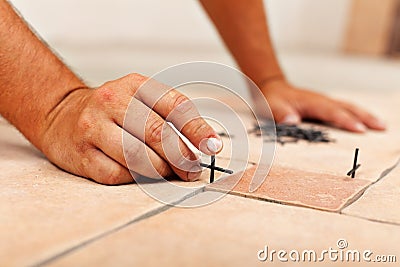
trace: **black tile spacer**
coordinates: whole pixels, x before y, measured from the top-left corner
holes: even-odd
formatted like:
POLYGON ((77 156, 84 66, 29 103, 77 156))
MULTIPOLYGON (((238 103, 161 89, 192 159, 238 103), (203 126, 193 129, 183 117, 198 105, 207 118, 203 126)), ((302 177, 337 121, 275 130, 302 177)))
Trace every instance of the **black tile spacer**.
POLYGON ((211 156, 211 164, 209 165, 204 163, 200 163, 200 166, 211 169, 210 170, 210 183, 213 183, 215 179, 214 180, 215 171, 224 172, 224 173, 233 174, 233 171, 228 169, 225 169, 221 167, 215 166, 215 156, 211 156))
POLYGON ((213 183, 214 182, 215 168, 215 155, 212 155, 211 158, 211 162, 210 167, 211 165, 210 174, 210 183, 213 183))
POLYGON ((355 153, 353 165, 353 167, 347 174, 349 177, 351 174, 351 178, 355 178, 356 171, 361 165, 362 164, 357 164, 359 151, 359 148, 356 148, 355 153))

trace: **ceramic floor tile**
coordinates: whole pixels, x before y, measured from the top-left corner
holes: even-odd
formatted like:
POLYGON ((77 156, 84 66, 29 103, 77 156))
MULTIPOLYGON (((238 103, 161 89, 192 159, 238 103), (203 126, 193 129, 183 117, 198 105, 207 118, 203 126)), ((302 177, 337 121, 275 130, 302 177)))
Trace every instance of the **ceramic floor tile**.
MULTIPOLYGON (((217 204, 194 210, 176 209, 131 226, 115 235, 98 242, 103 245, 94 249, 78 251, 74 257, 65 257, 60 265, 71 263, 100 263, 104 265, 120 265, 133 262, 150 264, 176 262, 175 266, 199 262, 244 265, 250 260, 256 260, 256 253, 269 239, 276 246, 286 247, 291 244, 311 245, 318 247, 323 245, 330 246, 340 237, 349 238, 350 244, 362 247, 368 245, 382 253, 389 253, 398 246, 393 240, 399 240, 399 227, 373 223, 343 215, 323 213, 315 210, 292 207, 232 196, 228 196, 217 204), (225 248, 228 254, 220 254, 225 248), (327 240, 333 236, 336 240, 327 240)), ((113 187, 103 186, 63 172, 52 165, 19 134, 0 119, 0 168, 0 184, 3 189, 0 195, 1 232, 0 255, 3 265, 30 265, 51 257, 86 240, 112 229, 162 205, 144 194, 138 187, 133 185, 113 187)), ((337 142, 330 144, 309 144, 304 142, 294 145, 278 146, 274 165, 279 167, 273 170, 260 189, 249 196, 257 198, 333 211, 338 211, 356 196, 371 182, 375 180, 400 157, 400 149, 397 145, 400 136, 398 96, 349 94, 351 99, 356 99, 388 122, 389 130, 384 133, 371 132, 362 136, 331 129, 330 134, 337 142), (360 168, 354 180, 345 177, 346 172, 351 168, 355 146, 360 148, 360 168)), ((390 178, 393 172, 372 187, 363 197, 344 211, 352 215, 398 223, 396 181, 390 178), (388 212, 383 206, 386 198, 382 197, 381 190, 389 197, 388 212), (371 204, 375 198, 381 198, 382 202, 371 204)), ((250 135, 250 162, 257 160, 260 140, 250 135)), ((247 194, 249 179, 243 179, 237 188, 236 194, 247 194)), ((230 158, 231 152, 228 148, 219 157, 230 158)), ((205 184, 208 179, 208 172, 204 172, 200 183, 205 184)), ((226 189, 222 180, 212 186, 226 189)), ((246 118, 244 124, 251 128, 251 118, 246 118)), ((222 159, 217 159, 221 166, 228 163, 222 159)), ((242 162, 242 158, 233 158, 233 162, 242 162)))
POLYGON ((8 124, 1 116, 0 125, 0 144, 1 148, 0 159, 0 163, 2 168, 2 172, 0 173, 0 177, 8 177, 9 175, 18 176, 18 174, 23 174, 27 171, 31 171, 33 170, 40 171, 42 167, 50 165, 44 155, 36 149, 15 129, 8 124))
MULTIPOLYGON (((0 225, 2 239, 7 241, 0 243, 0 258, 9 260, 1 262, 7 265, 24 265, 37 263, 93 237, 132 220, 145 213, 163 206, 163 204, 147 196, 136 184, 121 186, 104 186, 67 173, 60 170, 53 165, 37 150, 28 143, 18 131, 2 120, 0 126, 0 149, 4 152, 0 153, 0 185, 3 189, 0 195, 2 219, 0 225)), ((217 165, 226 168, 238 169, 248 165, 242 162, 238 162, 217 158, 217 165)), ((203 186, 209 182, 209 171, 205 170, 197 183, 190 183, 175 181, 175 183, 190 187, 203 186)), ((163 193, 163 199, 170 203, 183 197, 182 192, 168 192, 163 193)), ((216 179, 220 177, 220 172, 216 172, 216 179)), ((184 195, 191 192, 183 192, 184 195)))
POLYGON ((244 174, 240 173, 229 177, 224 178, 208 186, 207 189, 214 190, 231 191, 229 193, 252 198, 268 200, 280 203, 296 205, 331 211, 338 211, 355 199, 370 182, 359 178, 354 179, 344 176, 338 176, 327 174, 310 172, 274 165, 262 185, 254 192, 249 192, 249 186, 255 170, 257 166, 253 166, 245 171, 244 174), (243 175, 237 184, 238 179, 237 175, 243 175))
MULTIPOLYGON (((384 132, 370 131, 364 134, 355 134, 329 127, 304 124, 303 127, 315 127, 327 131, 330 138, 335 141, 331 143, 309 143, 305 141, 300 141, 295 144, 276 145, 274 164, 280 165, 311 172, 323 173, 340 176, 345 175, 352 167, 355 148, 360 148, 359 160, 361 166, 357 173, 357 177, 371 181, 376 181, 381 175, 383 171, 395 164, 400 157, 400 146, 397 146, 400 136, 400 126, 397 122, 398 120, 397 115, 400 111, 397 101, 399 95, 391 93, 387 95, 351 93, 347 92, 337 92, 337 95, 347 95, 351 99, 357 99, 358 105, 364 107, 387 122, 388 126, 388 130, 384 132)), ((269 164, 269 162, 259 162, 259 156, 261 151, 262 139, 251 133, 248 137, 249 143, 249 161, 261 164, 269 164)), ((236 136, 232 136, 232 140, 226 137, 222 138, 229 148, 232 143, 236 144, 239 142, 244 148, 247 140, 238 141, 236 136)), ((247 131, 254 127, 254 119, 250 116, 241 116, 247 131)), ((220 155, 223 157, 231 157, 232 153, 231 149, 224 149, 220 155)), ((268 149, 272 150, 274 146, 269 146, 268 149)))
POLYGON ((343 210, 343 213, 355 216, 366 218, 372 220, 392 223, 400 225, 400 167, 398 166, 384 178, 368 188, 361 198, 351 205, 343 210))
MULTIPOLYGON (((355 99, 360 106, 364 107, 387 122, 388 128, 385 132, 369 131, 364 134, 356 134, 331 128, 321 126, 317 126, 317 128, 325 129, 328 133, 329 137, 336 141, 332 143, 310 143, 303 141, 293 144, 277 145, 276 148, 274 163, 280 165, 311 172, 318 172, 341 176, 346 174, 352 167, 355 148, 360 148, 359 161, 361 166, 357 173, 357 177, 372 181, 376 181, 381 176, 382 172, 396 163, 400 157, 400 124, 398 124, 398 115, 400 111, 400 107, 398 104, 399 95, 391 94, 385 95, 352 93, 346 92, 338 95, 346 95, 350 99, 355 99)), ((258 151, 251 151, 252 162, 258 151)))
POLYGON ((335 144, 308 144, 304 143, 297 145, 286 145, 283 147, 278 147, 275 156, 274 162, 280 165, 312 172, 320 172, 340 176, 345 175, 352 168, 355 148, 360 148, 358 161, 361 165, 356 174, 357 178, 365 179, 371 181, 376 181, 386 169, 394 165, 400 157, 400 152, 395 146, 382 143, 382 139, 388 138, 374 133, 368 134, 363 137, 339 133, 346 136, 335 144))
POLYGON ((151 210, 161 207, 160 203, 152 199, 145 194, 136 185, 118 186, 104 186, 66 173, 53 166, 14 129, 2 121, 0 127, 0 169, 0 185, 2 189, 0 193, 0 212, 1 216, 0 223, 1 240, 0 245, 0 261, 2 266, 25 266, 37 263, 62 251, 129 221, 151 210))
MULTIPOLYGON (((327 131, 330 138, 335 141, 331 143, 309 143, 305 141, 300 141, 295 144, 276 145, 274 163, 280 165, 311 172, 317 172, 340 176, 345 175, 352 167, 355 148, 360 148, 359 160, 361 166, 357 173, 357 177, 371 181, 375 181, 379 178, 383 171, 395 164, 400 157, 400 146, 397 145, 400 137, 400 126, 397 122, 398 120, 397 115, 400 111, 397 101, 399 95, 391 93, 383 96, 371 93, 367 95, 358 93, 338 92, 337 95, 348 95, 350 99, 357 99, 358 105, 366 108, 387 122, 388 128, 386 132, 369 131, 364 134, 356 134, 324 126, 318 126, 307 124, 302 125, 305 127, 315 127, 327 131)), ((263 164, 269 164, 269 162, 259 162, 259 157, 261 150, 262 140, 254 134, 248 135, 249 145, 249 161, 263 164)), ((246 147, 247 140, 236 140, 239 138, 233 135, 231 140, 226 137, 222 137, 228 149, 224 149, 219 156, 223 157, 232 157, 232 150, 229 148, 232 143, 246 147)), ((250 116, 242 116, 244 126, 247 127, 246 131, 250 130, 254 125, 254 119, 250 116)), ((236 154, 236 160, 243 160, 243 158, 238 159, 236 154)), ((273 149, 273 146, 269 146, 268 149, 273 149)), ((229 121, 228 118, 223 121, 229 121)))
MULTIPOLYGON (((274 250, 300 250, 314 250, 319 256, 322 250, 337 249, 337 240, 344 239, 348 242, 348 250, 357 250, 361 252, 368 249, 373 252, 373 256, 380 255, 396 255, 398 260, 400 253, 398 245, 400 238, 399 227, 377 223, 337 214, 289 206, 285 206, 228 195, 221 200, 211 205, 195 209, 182 209, 174 208, 143 221, 139 222, 86 246, 52 262, 48 266, 74 266, 78 264, 82 266, 272 266, 308 266, 308 263, 279 262, 275 254, 274 262, 260 262, 257 258, 258 251, 268 246, 269 251, 274 250)), ((358 264, 351 262, 331 262, 327 257, 323 263, 313 263, 313 266, 365 266, 365 262, 358 264)), ((212 192, 207 192, 203 194, 215 194, 212 192)), ((198 194, 196 197, 205 197, 198 194)), ((396 264, 387 264, 388 267, 396 264)))

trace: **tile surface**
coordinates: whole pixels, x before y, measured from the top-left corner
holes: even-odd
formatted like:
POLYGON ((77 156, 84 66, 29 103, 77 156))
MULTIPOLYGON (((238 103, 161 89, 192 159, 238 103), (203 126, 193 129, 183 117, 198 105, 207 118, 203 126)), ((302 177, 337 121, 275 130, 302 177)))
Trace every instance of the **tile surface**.
MULTIPOLYGON (((0 222, 1 239, 7 242, 0 242, 0 249, 1 265, 26 265, 35 264, 56 255, 89 239, 93 238, 135 219, 144 214, 164 206, 164 204, 155 200, 144 193, 136 184, 120 186, 105 186, 67 173, 54 166, 17 131, 5 121, 1 119, 0 124, 0 167, 2 171, 0 175, 0 185, 3 189, 0 193, 0 213, 2 218, 0 222)), ((205 170, 198 182, 192 183, 177 181, 171 182, 187 187, 201 187, 209 182, 209 170, 205 170)), ((186 191, 167 191, 162 195, 163 199, 173 203, 192 191, 186 191)), ((217 158, 217 165, 226 168, 241 169, 248 164, 217 158)), ((221 174, 216 171, 216 180, 221 174)))
POLYGON ((343 210, 343 213, 376 221, 387 222, 400 225, 400 168, 398 167, 377 183, 371 186, 358 201, 343 210))
MULTIPOLYGON (((396 163, 400 156, 400 126, 397 122, 400 109, 397 103, 400 95, 377 96, 372 94, 362 96, 361 103, 388 122, 389 128, 386 133, 370 132, 361 136, 329 128, 329 135, 337 141, 330 144, 310 144, 305 142, 276 147, 273 171, 258 191, 248 194, 249 177, 247 173, 232 193, 250 198, 228 195, 222 200, 206 207, 195 209, 171 209, 154 216, 164 205, 149 197, 136 185, 108 187, 63 172, 50 163, 15 130, 0 118, 0 169, 0 184, 3 188, 0 194, 0 228, 2 240, 0 244, 1 265, 33 265, 72 249, 72 253, 56 259, 53 264, 62 266, 125 265, 163 265, 186 266, 190 265, 231 266, 255 265, 259 263, 256 257, 257 251, 267 244, 275 249, 308 248, 324 249, 335 246, 335 242, 340 238, 347 238, 351 248, 372 249, 379 254, 399 254, 398 243, 400 239, 398 208, 399 167, 395 169, 369 188, 362 197, 342 211, 346 214, 333 214, 315 210, 339 211, 358 197, 369 184, 376 181, 385 171, 396 163), (349 179, 345 175, 351 167, 355 147, 360 147, 360 167, 355 180, 349 179), (75 249, 86 241, 109 232, 144 215, 149 217, 103 237, 91 244, 75 249), (298 208, 292 205, 315 208, 311 209, 298 208), (384 223, 371 222, 365 219, 380 221, 384 223)), ((247 155, 232 158, 232 146, 225 138, 226 147, 219 157, 217 165, 239 171, 243 169, 243 158, 247 159, 247 155)), ((257 162, 261 140, 255 136, 249 136, 249 162, 257 162)), ((203 202, 220 193, 213 191, 206 191, 188 199, 183 203, 203 202)), ((209 172, 205 170, 199 182, 185 185, 195 187, 207 185, 209 172)), ((223 190, 230 184, 227 178, 212 185, 213 189, 223 190)), ((244 116, 244 124, 247 130, 251 128, 253 118, 244 116)), ((175 199, 175 195, 165 191, 166 198, 175 199)), ((357 99, 357 94, 345 93, 351 98, 357 99)), ((179 185, 183 182, 172 181, 179 185)))
MULTIPOLYGON (((77 263, 81 266, 239 266, 289 266, 296 265, 308 267, 308 263, 280 262, 275 258, 274 265, 270 261, 260 262, 257 258, 258 251, 268 246, 269 250, 283 250, 290 251, 296 248, 301 254, 303 250, 314 250, 319 255, 324 249, 338 249, 337 244, 338 239, 345 239, 348 244, 348 249, 363 251, 367 249, 372 250, 375 255, 400 255, 398 244, 400 234, 398 227, 376 223, 342 215, 289 206, 285 206, 228 195, 220 201, 205 207, 194 209, 181 209, 173 208, 163 213, 132 225, 120 231, 82 248, 52 262, 49 266, 70 266, 77 263)), ((365 266, 365 263, 343 262, 332 263, 328 258, 325 262, 312 264, 319 266, 365 266)), ((205 194, 214 194, 214 192, 206 192, 205 194)), ((195 197, 205 197, 199 195, 195 197)))
POLYGON ((14 129, 4 122, 0 122, 0 169, 0 185, 2 189, 0 193, 0 212, 1 216, 0 223, 1 240, 0 245, 1 266, 25 266, 37 263, 59 253, 84 241, 123 224, 149 211, 161 206, 161 204, 147 196, 136 186, 104 186, 66 173, 58 169, 46 160, 40 152, 35 149, 14 129))
POLYGON ((329 136, 336 142, 327 144, 315 144, 304 142, 300 142, 297 144, 288 144, 284 146, 277 146, 274 162, 284 166, 300 169, 306 171, 327 173, 340 176, 345 175, 352 167, 355 148, 360 148, 359 159, 361 166, 357 173, 357 177, 372 181, 376 181, 381 176, 382 172, 396 163, 400 157, 400 125, 398 122, 398 115, 400 111, 400 107, 398 104, 399 94, 392 93, 384 96, 373 94, 365 94, 361 97, 360 93, 354 93, 349 92, 340 94, 358 101, 358 105, 367 109, 374 114, 386 121, 388 126, 387 131, 383 132, 369 131, 364 134, 355 134, 331 128, 321 127, 327 129, 329 136))
POLYGON ((256 166, 252 167, 245 171, 239 180, 234 176, 226 177, 206 187, 210 190, 228 191, 232 190, 230 193, 252 198, 261 199, 287 204, 303 206, 318 209, 330 211, 338 211, 357 197, 370 183, 369 181, 361 179, 352 179, 345 176, 338 176, 321 173, 314 173, 275 165, 273 166, 263 184, 255 192, 249 192, 249 188, 250 182, 253 177, 256 166))
MULTIPOLYGON (((291 168, 312 172, 323 173, 340 176, 345 175, 352 167, 355 148, 360 148, 359 158, 360 168, 357 172, 357 177, 363 179, 368 180, 372 182, 377 180, 385 170, 395 164, 400 157, 400 145, 396 145, 400 142, 400 124, 398 124, 398 115, 400 111, 400 107, 398 101, 400 94, 392 92, 384 95, 370 94, 365 94, 337 91, 335 95, 348 96, 348 99, 354 99, 357 105, 366 109, 388 123, 388 130, 383 132, 375 131, 369 131, 364 134, 356 134, 325 126, 304 123, 303 127, 314 127, 327 131, 330 138, 335 141, 331 143, 309 143, 305 141, 300 141, 295 144, 276 145, 274 152, 274 146, 267 147, 274 156, 273 163, 291 168)), ((220 156, 227 158, 234 158, 237 160, 245 160, 244 154, 247 154, 245 148, 242 153, 232 155, 231 145, 246 147, 248 148, 249 160, 254 163, 263 164, 269 164, 271 162, 259 161, 259 157, 263 143, 261 138, 251 133, 247 139, 233 135, 231 138, 223 137, 224 142, 227 148, 222 151, 220 156)), ((247 113, 241 117, 244 126, 248 132, 255 124, 254 118, 247 113)), ((236 107, 235 112, 241 113, 246 110, 242 103, 236 107)), ((231 121, 231 115, 225 114, 223 122, 231 121)), ((216 99, 222 100, 222 97, 217 95, 216 99)), ((267 160, 273 158, 267 156, 267 160)))

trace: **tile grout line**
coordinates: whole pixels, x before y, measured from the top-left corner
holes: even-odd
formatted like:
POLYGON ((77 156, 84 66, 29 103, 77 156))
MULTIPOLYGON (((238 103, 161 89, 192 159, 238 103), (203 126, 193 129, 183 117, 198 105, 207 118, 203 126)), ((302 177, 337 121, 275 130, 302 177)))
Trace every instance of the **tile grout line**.
POLYGON ((291 203, 285 203, 281 201, 245 195, 240 193, 233 192, 231 191, 227 192, 223 190, 213 188, 209 188, 205 187, 205 191, 211 191, 229 194, 229 195, 237 197, 252 199, 257 201, 261 201, 280 205, 296 207, 308 209, 325 212, 338 214, 357 218, 362 219, 369 221, 386 224, 400 226, 400 224, 396 223, 389 222, 376 220, 360 216, 350 215, 351 214, 342 213, 343 210, 355 202, 362 197, 365 192, 372 186, 377 183, 389 174, 400 165, 400 157, 396 163, 392 166, 384 170, 380 175, 377 180, 372 182, 355 195, 355 196, 344 205, 344 207, 337 211, 322 209, 300 205, 296 205, 291 203))
MULTIPOLYGON (((128 226, 160 214, 168 210, 178 204, 197 195, 206 191, 212 191, 221 192, 217 190, 209 189, 207 190, 205 186, 193 192, 170 204, 165 204, 162 206, 149 211, 125 223, 84 241, 65 250, 59 253, 32 266, 43 266, 48 264, 56 260, 77 250, 123 229, 128 226)), ((397 162, 392 166, 382 172, 378 179, 366 187, 358 194, 345 205, 342 209, 338 211, 334 211, 324 210, 313 208, 289 204, 274 200, 262 199, 253 197, 249 197, 238 194, 233 194, 230 192, 223 192, 237 197, 246 198, 252 199, 257 201, 261 201, 278 204, 278 205, 293 206, 308 209, 331 213, 336 213, 342 215, 363 219, 368 221, 387 224, 392 225, 400 226, 400 224, 396 223, 381 221, 360 216, 352 215, 341 212, 362 197, 365 192, 372 186, 381 180, 394 170, 400 163, 400 157, 397 162)))
MULTIPOLYGON (((294 207, 310 210, 328 213, 335 214, 352 217, 372 222, 385 224, 390 225, 400 226, 400 223, 396 223, 384 221, 381 221, 376 219, 372 219, 360 216, 343 213, 342 214, 341 210, 337 211, 322 209, 315 208, 311 207, 307 207, 302 205, 297 205, 289 203, 286 203, 270 199, 265 199, 257 197, 248 197, 244 195, 235 193, 226 193, 228 194, 235 197, 246 198, 257 201, 261 201, 274 204, 278 204, 278 205, 294 207)), ((225 193, 222 191, 220 191, 216 189, 208 189, 204 192, 211 191, 225 193)))
POLYGON ((357 215, 355 215, 344 213, 340 213, 340 215, 342 215, 346 216, 360 219, 376 223, 386 224, 387 225, 400 226, 400 223, 384 221, 378 219, 374 219, 361 216, 357 215))
POLYGON ((149 218, 153 217, 162 213, 174 207, 178 204, 199 194, 205 191, 203 186, 202 187, 184 196, 180 199, 175 201, 170 204, 164 204, 157 208, 151 210, 127 222, 115 227, 108 230, 95 236, 91 237, 84 241, 72 246, 44 260, 30 266, 44 266, 49 264, 71 253, 88 245, 108 236, 117 232, 129 226, 149 218))
POLYGON ((247 195, 241 193, 233 192, 234 191, 226 192, 225 190, 213 188, 207 188, 206 187, 205 192, 209 191, 210 192, 218 192, 228 194, 232 196, 250 199, 252 200, 259 201, 286 206, 301 208, 318 211, 332 213, 340 214, 339 211, 323 209, 323 208, 312 207, 299 204, 299 205, 292 203, 287 203, 282 201, 255 196, 247 195))
POLYGON ((388 222, 361 216, 359 215, 354 215, 346 213, 343 213, 343 210, 356 202, 363 196, 366 191, 379 182, 389 174, 400 165, 400 158, 399 158, 396 163, 392 166, 383 171, 376 181, 375 181, 370 184, 363 190, 361 192, 358 197, 356 197, 351 201, 344 206, 339 212, 339 214, 346 216, 362 219, 373 222, 381 223, 391 225, 400 226, 400 223, 388 222))
POLYGON ((393 171, 395 169, 399 166, 400 162, 400 158, 399 158, 394 165, 384 170, 380 175, 377 180, 372 182, 367 186, 351 199, 340 209, 339 213, 343 214, 342 213, 343 210, 359 200, 364 194, 367 190, 380 181, 393 171))

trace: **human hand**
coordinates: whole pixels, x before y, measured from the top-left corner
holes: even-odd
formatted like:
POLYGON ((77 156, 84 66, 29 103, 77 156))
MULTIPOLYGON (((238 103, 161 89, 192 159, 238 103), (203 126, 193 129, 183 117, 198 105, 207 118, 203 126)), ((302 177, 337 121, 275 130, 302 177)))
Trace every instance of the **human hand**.
POLYGON ((87 88, 75 90, 65 97, 52 111, 48 116, 46 126, 39 147, 47 157, 51 161, 61 168, 72 173, 95 180, 100 183, 113 185, 132 182, 136 175, 158 178, 172 176, 175 172, 182 180, 191 181, 197 179, 201 172, 198 157, 187 147, 179 136, 166 122, 166 118, 176 126, 184 136, 202 152, 211 155, 218 153, 222 148, 222 142, 217 133, 200 117, 193 103, 185 96, 155 81, 150 81, 150 86, 146 86, 146 91, 139 88, 149 79, 137 74, 131 74, 117 80, 108 82, 96 89, 87 88), (164 148, 170 148, 167 154, 164 148), (132 172, 132 176, 128 170, 128 165, 132 172), (129 105, 129 113, 125 116, 129 105))
POLYGON ((385 124, 377 118, 366 111, 358 107, 351 104, 333 99, 314 92, 296 88, 292 86, 288 83, 282 80, 275 80, 268 83, 264 84, 261 90, 266 98, 277 123, 295 124, 300 123, 302 119, 316 119, 336 127, 359 133, 365 132, 367 128, 378 130, 385 130, 385 124))

